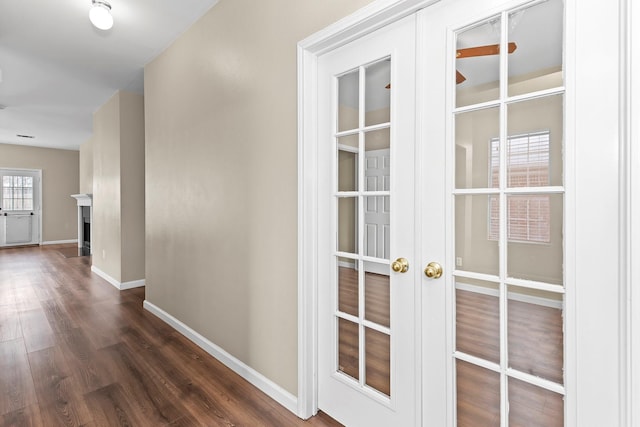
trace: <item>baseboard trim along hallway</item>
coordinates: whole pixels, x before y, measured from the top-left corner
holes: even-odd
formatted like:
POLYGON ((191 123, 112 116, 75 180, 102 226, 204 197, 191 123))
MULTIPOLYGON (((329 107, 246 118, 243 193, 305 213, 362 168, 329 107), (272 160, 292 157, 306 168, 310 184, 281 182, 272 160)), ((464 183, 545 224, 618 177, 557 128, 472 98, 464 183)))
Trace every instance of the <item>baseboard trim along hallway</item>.
POLYGON ((298 405, 296 397, 277 384, 230 354, 182 322, 160 308, 146 300, 143 303, 143 308, 158 317, 219 361, 280 404, 293 413, 297 415, 297 411, 298 405))

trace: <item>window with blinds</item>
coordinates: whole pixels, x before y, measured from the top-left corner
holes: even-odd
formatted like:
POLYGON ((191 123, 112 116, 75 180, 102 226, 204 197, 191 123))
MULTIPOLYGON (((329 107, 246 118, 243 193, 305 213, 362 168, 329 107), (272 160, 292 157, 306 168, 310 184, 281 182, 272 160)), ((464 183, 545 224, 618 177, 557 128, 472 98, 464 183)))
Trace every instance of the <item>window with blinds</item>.
POLYGON ((33 177, 27 176, 9 176, 7 175, 2 177, 2 209, 6 211, 18 211, 33 210, 33 194, 33 177))
MULTIPOLYGON (((549 185, 550 159, 550 134, 548 130, 539 132, 517 135, 508 137, 506 150, 507 164, 507 187, 539 187, 549 185)), ((550 199, 548 195, 518 195, 507 195, 507 232, 509 241, 545 243, 550 243, 551 224, 550 199)), ((499 187, 499 167, 500 163, 499 148, 499 138, 491 138, 490 143, 490 157, 489 161, 490 173, 490 187, 495 188, 499 187)), ((499 205, 498 196, 489 196, 489 240, 498 240, 499 224, 499 205)))

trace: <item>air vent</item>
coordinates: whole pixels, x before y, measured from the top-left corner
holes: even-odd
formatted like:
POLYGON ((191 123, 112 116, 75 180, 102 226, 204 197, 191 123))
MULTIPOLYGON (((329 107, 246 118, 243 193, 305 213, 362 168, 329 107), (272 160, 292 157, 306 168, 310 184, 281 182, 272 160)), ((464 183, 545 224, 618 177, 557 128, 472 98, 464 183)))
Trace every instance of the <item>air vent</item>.
POLYGON ((30 135, 18 134, 16 136, 21 138, 25 138, 32 139, 36 137, 32 135, 30 135))

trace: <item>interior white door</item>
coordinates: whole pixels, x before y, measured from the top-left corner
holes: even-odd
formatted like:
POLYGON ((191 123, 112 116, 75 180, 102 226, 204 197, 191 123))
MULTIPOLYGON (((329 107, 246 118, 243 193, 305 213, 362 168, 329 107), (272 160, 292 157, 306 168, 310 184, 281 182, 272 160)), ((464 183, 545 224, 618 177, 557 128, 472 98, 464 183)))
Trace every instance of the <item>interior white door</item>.
POLYGON ((318 181, 319 228, 318 249, 318 407, 347 426, 410 426, 416 424, 419 414, 419 376, 416 370, 416 306, 415 289, 418 272, 414 267, 414 173, 415 73, 415 16, 410 16, 319 58, 318 162, 325 178, 318 181), (410 266, 406 272, 402 262, 392 263, 397 258, 405 258, 410 266), (373 244, 372 239, 386 240, 388 246, 373 244), (382 167, 366 167, 379 161, 382 167))
POLYGON ((10 246, 30 244, 38 244, 40 237, 40 194, 41 188, 40 171, 28 170, 18 170, 0 169, 0 184, 2 188, 2 199, 0 203, 0 246, 10 246))
MULTIPOLYGON (((462 0, 446 2, 447 7, 434 6, 420 15, 424 30, 424 51, 432 52, 424 90, 425 125, 431 132, 425 143, 425 161, 449 165, 449 183, 431 176, 423 180, 427 194, 441 194, 445 209, 424 206, 426 224, 446 224, 447 234, 444 244, 428 228, 422 240, 425 262, 441 259, 445 267, 446 286, 425 279, 423 297, 424 313, 444 301, 450 311, 444 323, 448 325, 449 357, 436 359, 425 349, 425 390, 442 385, 444 378, 431 368, 446 365, 452 392, 448 414, 441 411, 443 402, 426 392, 424 426, 442 422, 448 417, 457 425, 491 426, 523 425, 564 426, 565 383, 564 328, 565 285, 564 268, 564 131, 564 5, 562 0, 536 2, 492 0, 480 2, 462 0)), ((442 339, 442 332, 425 326, 424 345, 442 339)), ((425 317, 426 326, 434 319, 425 317)))
POLYGON ((424 264, 434 260, 444 265, 443 281, 423 278, 422 300, 423 326, 423 425, 510 426, 620 425, 615 404, 601 404, 589 390, 605 387, 615 403, 619 344, 610 335, 617 336, 617 276, 614 268, 608 269, 609 279, 592 270, 594 259, 608 259, 617 266, 618 239, 609 237, 594 238, 586 222, 616 233, 617 202, 592 204, 595 195, 616 193, 616 156, 615 144, 603 144, 603 135, 616 133, 616 96, 596 96, 598 79, 615 94, 617 61, 608 51, 616 51, 616 12, 604 11, 600 21, 592 8, 577 8, 573 1, 447 0, 419 12, 418 49, 419 115, 425 135, 419 135, 422 206, 421 258, 424 264), (436 317, 440 306, 448 307, 445 318, 436 317), (446 343, 446 351, 433 353, 439 343, 446 343), (589 34, 597 27, 598 38, 589 34), (610 294, 601 289, 605 281, 610 294), (597 323, 590 320, 597 313, 597 323))

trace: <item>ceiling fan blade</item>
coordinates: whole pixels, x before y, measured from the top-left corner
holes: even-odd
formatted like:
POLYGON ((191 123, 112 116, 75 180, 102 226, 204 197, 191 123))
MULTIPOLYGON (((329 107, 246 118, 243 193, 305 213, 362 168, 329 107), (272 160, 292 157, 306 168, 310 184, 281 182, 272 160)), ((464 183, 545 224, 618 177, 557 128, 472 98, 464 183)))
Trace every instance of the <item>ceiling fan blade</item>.
POLYGON ((465 81, 466 79, 466 77, 456 70, 456 84, 459 84, 465 81))
MULTIPOLYGON (((456 59, 481 56, 495 55, 499 54, 500 48, 500 44, 494 44, 492 45, 479 46, 468 48, 458 49, 456 52, 456 59)), ((509 42, 508 45, 508 54, 513 53, 517 48, 516 42, 509 42)))

